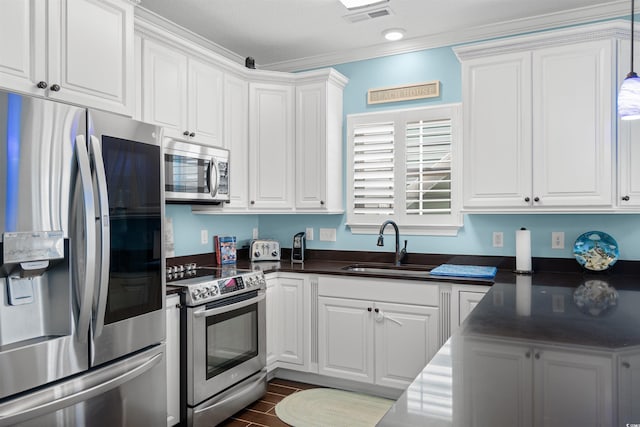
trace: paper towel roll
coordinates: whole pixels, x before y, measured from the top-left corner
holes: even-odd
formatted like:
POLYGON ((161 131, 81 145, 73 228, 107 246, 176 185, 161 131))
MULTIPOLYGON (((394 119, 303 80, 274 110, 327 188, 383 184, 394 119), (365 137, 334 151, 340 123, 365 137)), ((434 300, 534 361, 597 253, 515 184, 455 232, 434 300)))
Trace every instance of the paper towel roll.
POLYGON ((517 315, 524 316, 530 316, 531 314, 532 283, 532 279, 530 275, 516 275, 516 311, 517 315))
POLYGON ((532 272, 531 251, 531 238, 530 231, 524 228, 516 231, 516 272, 532 272))

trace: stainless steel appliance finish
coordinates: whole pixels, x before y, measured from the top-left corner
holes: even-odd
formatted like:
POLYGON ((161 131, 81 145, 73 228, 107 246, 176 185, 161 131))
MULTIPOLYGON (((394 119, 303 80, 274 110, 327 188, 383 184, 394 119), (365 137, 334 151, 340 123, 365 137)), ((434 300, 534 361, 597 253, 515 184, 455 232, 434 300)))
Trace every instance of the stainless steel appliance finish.
POLYGON ((176 281, 171 284, 185 287, 186 323, 186 392, 187 420, 190 425, 214 425, 261 397, 266 390, 266 321, 265 302, 266 282, 262 272, 226 268, 212 271, 211 277, 197 277, 176 281))
MULTIPOLYGON (((156 367, 164 364, 164 271, 161 238, 163 234, 164 203, 162 189, 162 169, 159 128, 121 117, 45 100, 0 91, 0 373, 0 425, 93 425, 117 413, 117 405, 128 414, 119 418, 118 425, 136 425, 133 421, 144 411, 146 420, 166 422, 165 409, 148 411, 158 403, 144 403, 133 391, 157 383, 156 373, 164 383, 164 370, 156 367), (154 375, 121 376, 117 366, 134 364, 134 359, 154 371, 154 375), (31 402, 38 402, 37 409, 30 408, 31 402), (68 391, 74 397, 62 398, 68 391)), ((151 387, 155 393, 147 393, 145 399, 166 399, 164 386, 151 387)))
POLYGON ((230 201, 229 184, 229 151, 225 149, 206 146, 178 140, 167 138, 164 144, 165 184, 166 201, 176 203, 207 204, 218 204, 230 201))
POLYGON ((250 260, 254 262, 259 261, 279 261, 281 256, 280 247, 279 242, 275 240, 261 239, 256 239, 251 242, 250 249, 250 260))

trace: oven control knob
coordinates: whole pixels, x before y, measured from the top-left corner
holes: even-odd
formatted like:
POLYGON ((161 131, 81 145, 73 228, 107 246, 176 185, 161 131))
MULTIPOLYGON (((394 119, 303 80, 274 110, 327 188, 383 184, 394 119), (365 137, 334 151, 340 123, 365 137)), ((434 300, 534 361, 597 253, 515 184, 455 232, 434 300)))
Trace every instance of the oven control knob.
POLYGON ((259 258, 261 254, 259 251, 255 251, 254 254, 255 258, 259 258))
POLYGON ((273 250, 271 254, 273 257, 277 257, 278 256, 278 252, 275 250, 273 250))

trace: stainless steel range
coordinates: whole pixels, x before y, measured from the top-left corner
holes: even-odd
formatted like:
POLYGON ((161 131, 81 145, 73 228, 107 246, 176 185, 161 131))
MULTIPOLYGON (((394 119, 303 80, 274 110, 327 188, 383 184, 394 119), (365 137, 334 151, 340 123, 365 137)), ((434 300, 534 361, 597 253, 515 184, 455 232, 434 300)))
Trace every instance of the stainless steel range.
POLYGON ((195 269, 194 277, 171 282, 171 285, 185 287, 183 302, 186 307, 186 327, 183 327, 186 365, 186 414, 188 426, 214 426, 264 395, 267 387, 266 376, 266 347, 265 302, 266 282, 262 272, 225 267, 221 268, 199 268, 195 269))

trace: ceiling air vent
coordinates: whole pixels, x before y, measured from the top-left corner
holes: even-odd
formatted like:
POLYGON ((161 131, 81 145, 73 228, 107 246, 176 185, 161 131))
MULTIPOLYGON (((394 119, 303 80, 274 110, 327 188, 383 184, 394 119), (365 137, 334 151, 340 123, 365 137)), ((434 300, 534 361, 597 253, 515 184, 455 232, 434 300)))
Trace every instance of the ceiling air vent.
POLYGON ((385 7, 381 7, 365 10, 343 16, 345 17, 343 18, 352 23, 354 23, 372 19, 391 15, 393 14, 392 10, 387 6, 383 6, 385 7))

